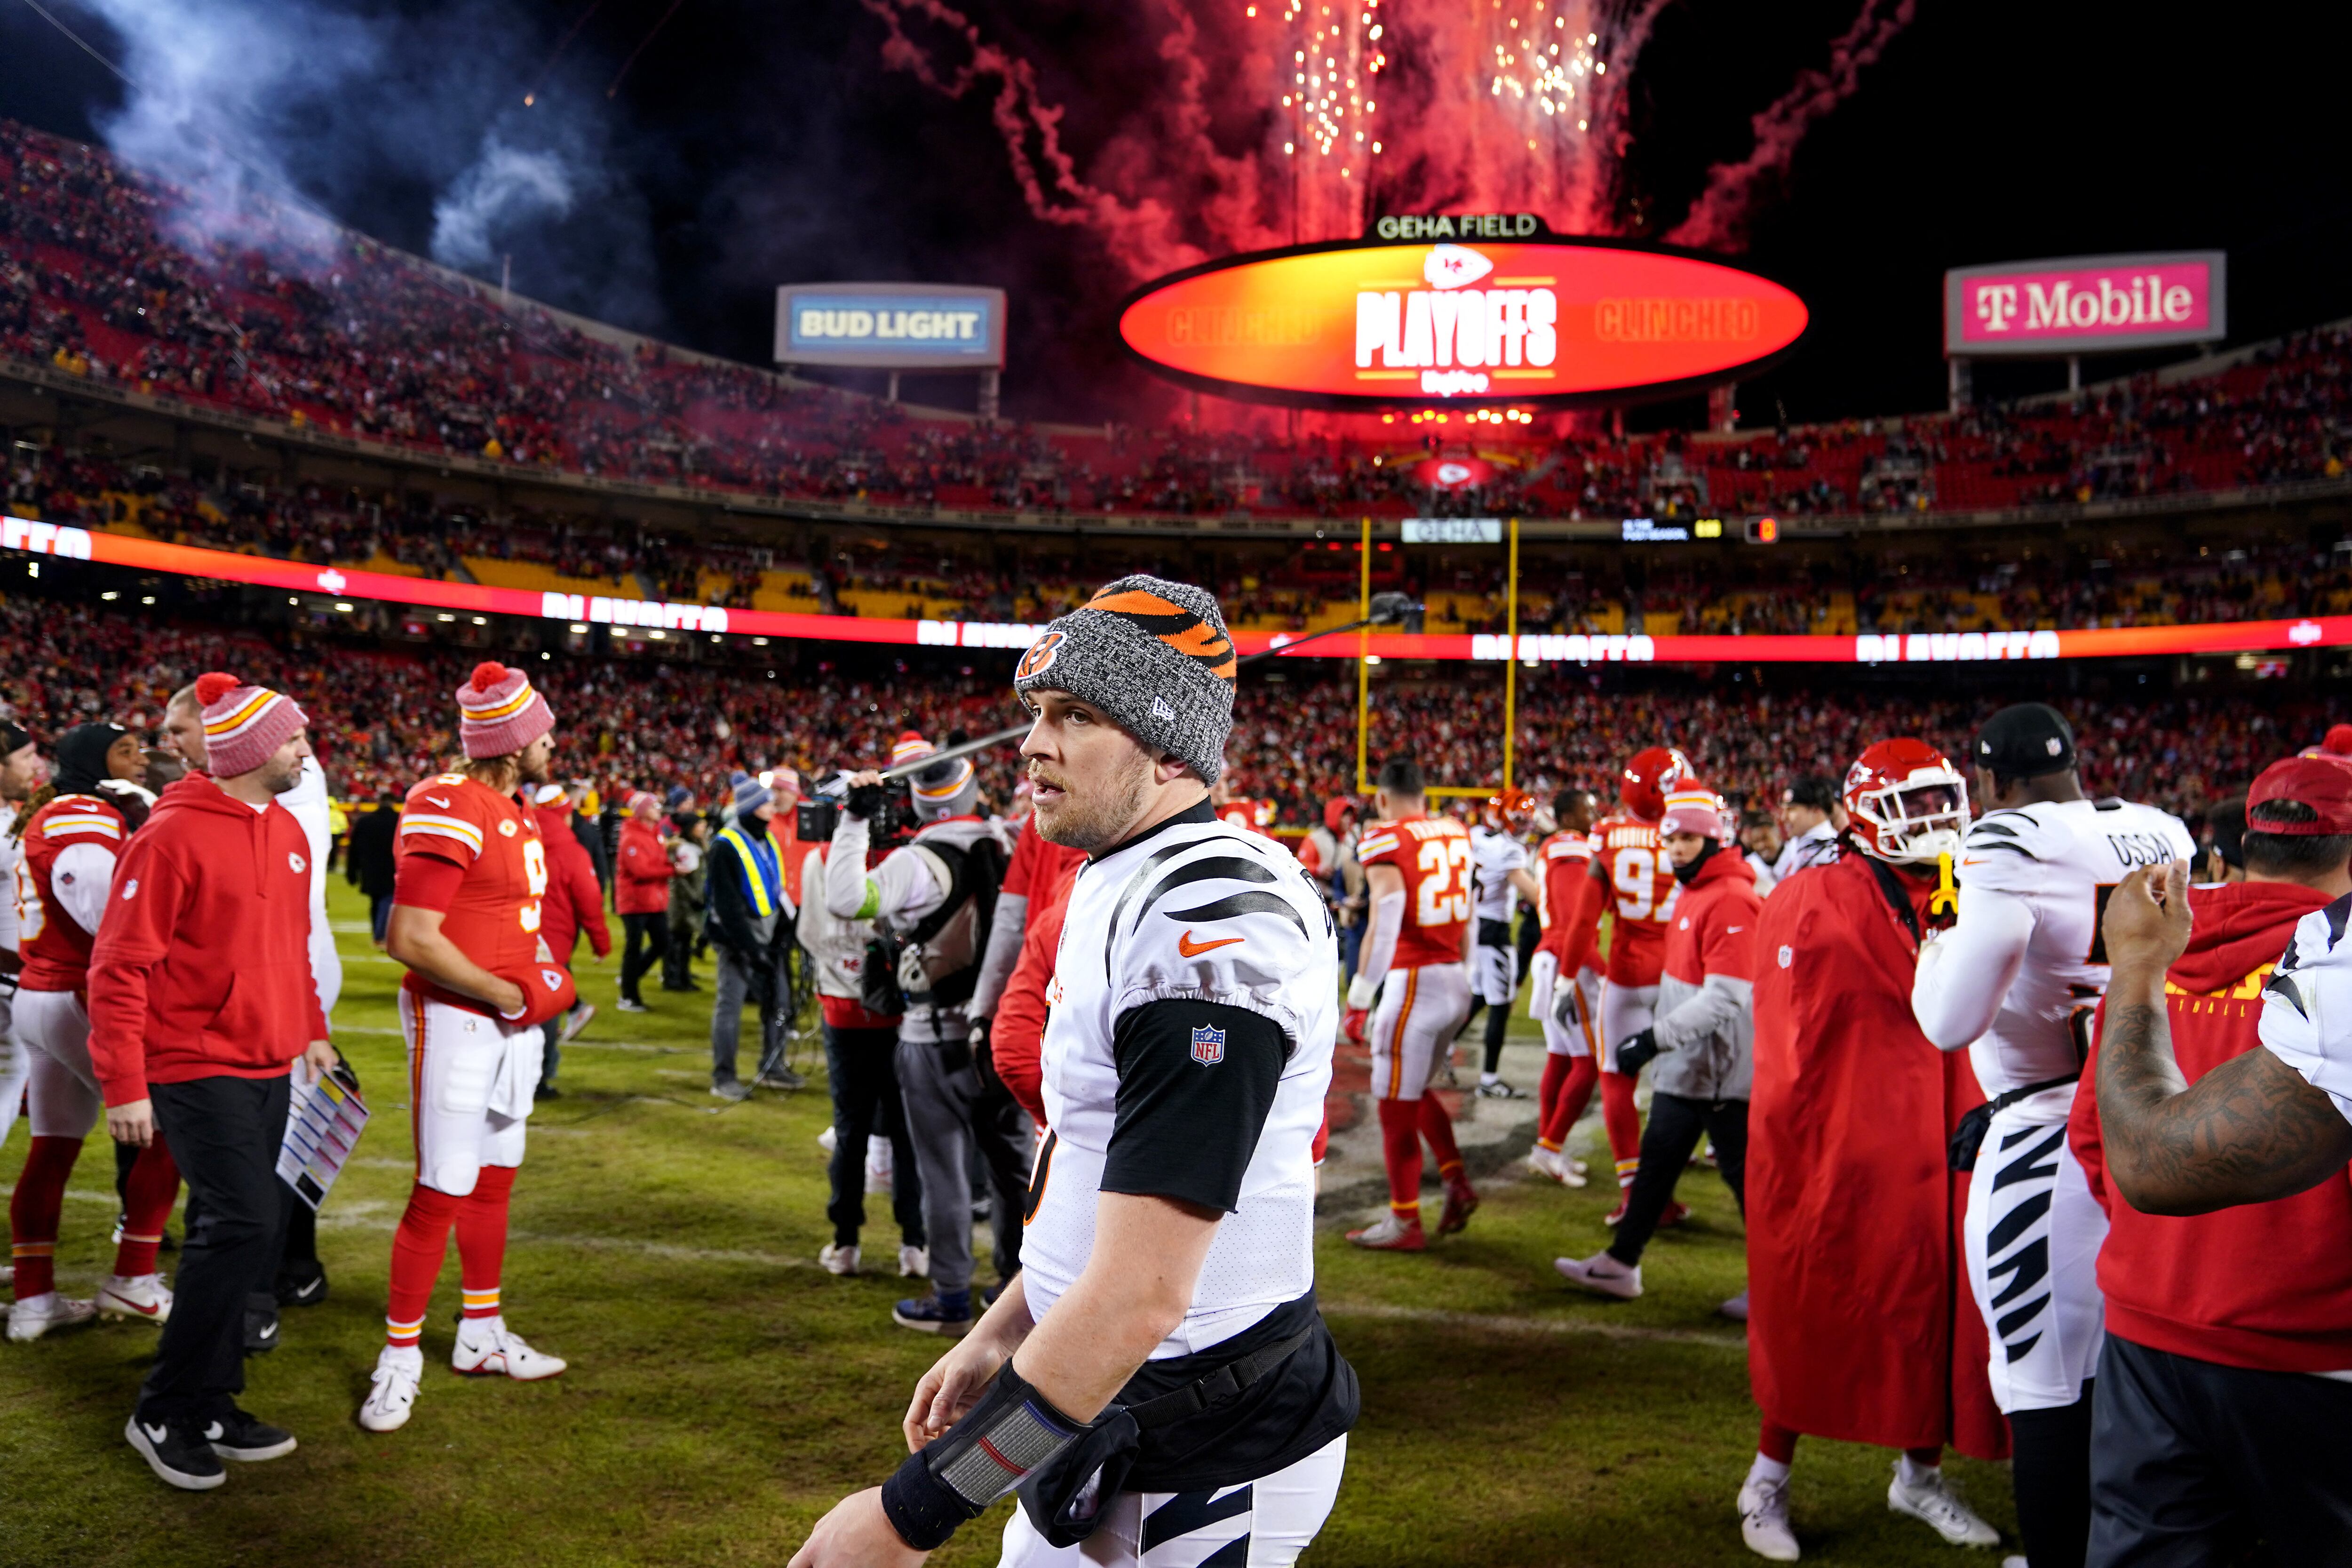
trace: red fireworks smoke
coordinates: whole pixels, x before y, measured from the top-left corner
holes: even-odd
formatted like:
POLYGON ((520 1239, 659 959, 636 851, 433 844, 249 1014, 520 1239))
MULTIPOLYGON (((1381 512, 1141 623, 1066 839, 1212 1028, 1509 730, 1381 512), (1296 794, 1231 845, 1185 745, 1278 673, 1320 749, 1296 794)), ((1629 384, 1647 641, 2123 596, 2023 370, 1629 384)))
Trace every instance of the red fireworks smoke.
MULTIPOLYGON (((1034 63, 1014 56, 945 0, 861 0, 887 27, 882 58, 950 100, 985 91, 1015 180, 1036 218, 1097 233, 1118 267, 1139 279, 1234 251, 1358 234, 1376 212, 1455 209, 1539 211, 1563 233, 1619 233, 1629 87, 1664 0, 1143 0, 1164 79, 1082 164, 1062 138, 1063 109, 1041 95, 1034 63)), ((1714 165, 1703 192, 1668 237, 1702 247, 1738 247, 1759 204, 1770 197, 1808 129, 1856 89, 1862 73, 1910 21, 1916 0, 1864 0, 1853 26, 1832 45, 1828 68, 1810 70, 1752 121, 1755 143, 1745 156, 1714 165)))

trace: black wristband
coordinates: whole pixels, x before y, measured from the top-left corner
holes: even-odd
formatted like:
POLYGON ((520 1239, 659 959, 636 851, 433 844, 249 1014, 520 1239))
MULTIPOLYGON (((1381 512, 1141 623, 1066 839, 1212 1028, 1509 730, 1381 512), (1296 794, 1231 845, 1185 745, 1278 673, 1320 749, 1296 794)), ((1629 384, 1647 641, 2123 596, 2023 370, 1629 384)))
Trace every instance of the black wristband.
POLYGON ((910 1548, 926 1552, 944 1544, 961 1524, 976 1517, 983 1510, 973 1507, 935 1475, 921 1451, 909 1456, 881 1487, 881 1503, 891 1527, 910 1548))
POLYGON ((883 1486, 881 1501, 893 1528, 910 1547, 926 1552, 936 1549, 961 1525, 1016 1489, 1030 1471, 1055 1456, 1087 1429, 1087 1425, 1066 1415, 1020 1377, 1009 1359, 973 1408, 948 1432, 905 1462, 883 1486))

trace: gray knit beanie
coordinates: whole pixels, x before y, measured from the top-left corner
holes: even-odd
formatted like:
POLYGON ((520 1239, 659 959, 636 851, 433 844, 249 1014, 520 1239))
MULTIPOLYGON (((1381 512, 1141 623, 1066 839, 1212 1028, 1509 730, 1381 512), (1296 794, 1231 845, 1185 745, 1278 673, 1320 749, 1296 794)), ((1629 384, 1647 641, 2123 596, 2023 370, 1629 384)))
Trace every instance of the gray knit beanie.
POLYGON ((1147 747, 1181 756, 1205 784, 1218 778, 1233 715, 1236 666, 1234 650, 1214 595, 1196 586, 1136 574, 1107 584, 1087 605, 1050 623, 1018 662, 1013 686, 1024 697, 1040 688, 1059 690, 1099 709, 1147 747))

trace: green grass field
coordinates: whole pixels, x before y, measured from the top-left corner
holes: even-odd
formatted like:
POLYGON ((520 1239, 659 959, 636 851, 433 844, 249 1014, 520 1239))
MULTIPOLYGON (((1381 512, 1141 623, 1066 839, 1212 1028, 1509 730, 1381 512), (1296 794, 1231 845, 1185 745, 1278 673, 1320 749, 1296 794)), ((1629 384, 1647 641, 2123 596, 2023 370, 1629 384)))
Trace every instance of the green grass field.
MULTIPOLYGON (((454 1247, 425 1335, 427 1374, 413 1422, 390 1437, 363 1434, 352 1420, 381 1340, 390 1233, 410 1183, 408 1122, 392 995, 399 972, 368 944, 358 900, 333 885, 348 975, 336 1032, 373 1094, 377 1118, 321 1219, 331 1300, 286 1317, 280 1349, 250 1362, 247 1406, 299 1435, 296 1455, 233 1471, 218 1491, 182 1495, 158 1484, 120 1437, 154 1331, 119 1322, 0 1349, 0 1562, 27 1565, 406 1564, 782 1563, 837 1495, 880 1479, 898 1458, 898 1414, 940 1342, 890 1325, 896 1278, 835 1279, 818 1269, 826 1179, 815 1137, 831 1119, 822 1086, 726 1108, 706 1094, 708 996, 650 994, 652 1015, 614 1013, 614 963, 582 968, 582 993, 605 1010, 563 1059, 563 1098, 540 1107, 515 1198, 504 1300, 516 1329, 572 1363, 562 1379, 532 1385, 457 1379, 445 1369, 457 1295, 454 1247)), ((1695 1220, 1653 1247, 1642 1301, 1613 1305, 1570 1295, 1549 1266, 1554 1255, 1598 1250, 1613 1193, 1498 1181, 1468 1233, 1419 1257, 1362 1255, 1345 1245, 1335 1215, 1318 1241, 1320 1288, 1336 1335, 1362 1376, 1364 1405, 1338 1510, 1305 1562, 1338 1565, 1688 1565, 1746 1563, 1732 1501, 1756 1438, 1741 1334, 1713 1310, 1743 1284, 1739 1222, 1718 1179, 1697 1171, 1685 1185, 1695 1220)), ((1792 1491, 1808 1562, 1840 1564, 1990 1563, 1886 1511, 1887 1453, 1809 1442, 1792 1491)), ((101 1131, 76 1171, 58 1254, 64 1288, 87 1294, 106 1268, 113 1165, 101 1131)), ((1988 1518, 2014 1529, 2002 1469, 1957 1460, 1954 1474, 1988 1518)), ((994 1562, 995 1514, 934 1557, 944 1565, 994 1562)), ((0 1157, 12 1176, 26 1147, 21 1121, 0 1157)), ((879 1252, 895 1240, 886 1224, 866 1232, 879 1252)))

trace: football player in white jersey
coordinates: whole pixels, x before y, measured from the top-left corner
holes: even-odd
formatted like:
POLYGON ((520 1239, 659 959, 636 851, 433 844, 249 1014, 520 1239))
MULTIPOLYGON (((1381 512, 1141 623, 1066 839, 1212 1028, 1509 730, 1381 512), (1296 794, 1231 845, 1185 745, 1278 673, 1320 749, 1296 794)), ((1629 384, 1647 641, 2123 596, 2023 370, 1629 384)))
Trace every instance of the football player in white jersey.
POLYGON ((1318 1532, 1336 1497, 1358 1401, 1355 1378, 1324 1330, 1313 1292, 1313 1148, 1329 1082, 1338 996, 1337 938, 1317 889, 1282 845, 1217 822, 1205 786, 1221 772, 1237 662, 1213 597, 1191 586, 1139 575, 1119 580, 1047 627, 1018 663, 1014 687, 1036 720, 1024 745, 1041 835, 1089 855, 1073 885, 1053 978, 1041 1068, 1050 1135, 1036 1158, 1021 1268, 986 1315, 919 1382, 903 1426, 912 1455, 884 1486, 848 1497, 818 1523, 793 1568, 915 1564, 989 1505, 1017 1489, 1022 1504, 1004 1529, 1001 1563, 1194 1568, 1213 1561, 1289 1565, 1318 1532))
MULTIPOLYGON (((2068 1145, 2065 1131, 2088 1043, 2087 1029, 2109 973, 2098 924, 2107 897, 2135 867, 2192 858, 2195 847, 2180 821, 2151 806, 2084 796, 2071 728, 2053 708, 2028 702, 2003 709, 1987 721, 1974 746, 1977 790, 1989 808, 1967 833, 1959 862, 1958 921, 1922 951, 1912 1005, 1924 1034, 1943 1050, 1966 1049, 1988 1101, 1962 1127, 1980 1137, 1964 1224, 1969 1278, 1991 1342, 1989 1381, 2013 1429, 2020 1529, 2034 1568, 2082 1563, 2089 1527, 2090 1390, 2102 1341, 2103 1301, 2094 1271, 2108 1224, 2068 1145)), ((1954 1162, 1969 1157, 1956 1142, 1954 1162)))
POLYGON ((1524 1099, 1527 1092, 1503 1082, 1497 1072, 1511 1006, 1519 979, 1517 953, 1513 941, 1512 918, 1522 898, 1531 909, 1539 906, 1543 895, 1532 869, 1527 838, 1532 824, 1536 801, 1525 792, 1508 788, 1487 799, 1480 821, 1470 828, 1474 872, 1473 912, 1477 938, 1472 971, 1473 1018, 1482 1005, 1486 1010, 1482 1066, 1476 1092, 1481 1099, 1524 1099))

